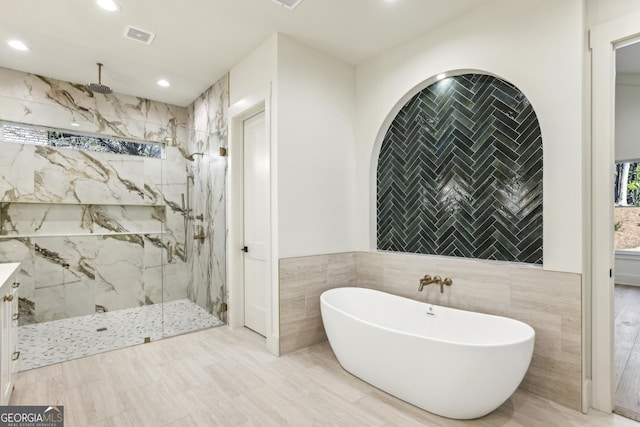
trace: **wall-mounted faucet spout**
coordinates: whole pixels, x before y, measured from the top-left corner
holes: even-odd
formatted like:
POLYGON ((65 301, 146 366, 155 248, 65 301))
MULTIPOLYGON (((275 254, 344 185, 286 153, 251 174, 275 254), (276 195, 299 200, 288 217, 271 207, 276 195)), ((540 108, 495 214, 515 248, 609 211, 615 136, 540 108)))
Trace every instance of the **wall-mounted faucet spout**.
POLYGON ((426 275, 420 279, 419 289, 417 290, 422 291, 424 287, 430 284, 435 283, 440 285, 440 293, 444 293, 444 286, 452 286, 452 279, 448 277, 443 279, 439 276, 434 276, 433 279, 430 275, 426 275))
POLYGON ((442 280, 440 276, 436 276, 432 278, 430 275, 425 275, 421 280, 420 278, 419 286, 418 290, 421 291, 423 290, 424 286, 434 283, 441 283, 442 280))

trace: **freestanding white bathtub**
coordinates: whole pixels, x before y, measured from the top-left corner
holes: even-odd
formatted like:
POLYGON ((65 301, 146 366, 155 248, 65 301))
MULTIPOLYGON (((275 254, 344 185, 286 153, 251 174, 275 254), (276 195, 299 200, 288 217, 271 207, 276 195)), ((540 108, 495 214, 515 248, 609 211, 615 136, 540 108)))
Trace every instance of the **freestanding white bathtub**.
POLYGON ((470 419, 484 416, 497 408, 512 395, 524 377, 532 357, 535 333, 531 326, 516 320, 428 304, 370 289, 346 287, 329 290, 321 294, 321 311, 325 329, 332 349, 344 369, 380 389, 427 411, 446 417, 458 419, 470 419))

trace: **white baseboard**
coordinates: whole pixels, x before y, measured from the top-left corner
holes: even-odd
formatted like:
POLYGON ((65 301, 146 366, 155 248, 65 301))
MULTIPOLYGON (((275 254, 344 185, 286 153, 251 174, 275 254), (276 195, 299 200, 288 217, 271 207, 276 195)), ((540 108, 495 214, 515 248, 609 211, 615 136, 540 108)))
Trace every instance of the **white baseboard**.
POLYGON ((615 283, 620 284, 636 286, 640 286, 640 251, 618 250, 615 253, 615 262, 614 271, 615 283))
POLYGON ((582 400, 582 413, 586 414, 591 406, 592 381, 590 379, 586 379, 583 381, 582 400))
POLYGON ((280 356, 279 345, 279 336, 271 334, 267 337, 267 348, 272 354, 276 356, 280 356))
POLYGON ((615 282, 616 284, 620 284, 634 286, 640 286, 640 275, 633 274, 617 273, 615 275, 615 282))

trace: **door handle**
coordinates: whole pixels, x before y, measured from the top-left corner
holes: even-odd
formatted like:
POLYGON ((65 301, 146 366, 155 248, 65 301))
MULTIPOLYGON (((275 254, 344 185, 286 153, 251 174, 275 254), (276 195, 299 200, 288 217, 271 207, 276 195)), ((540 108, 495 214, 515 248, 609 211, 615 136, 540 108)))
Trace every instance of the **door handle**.
POLYGON ((248 253, 248 251, 249 251, 247 246, 242 246, 244 247, 240 250, 243 252, 248 253))

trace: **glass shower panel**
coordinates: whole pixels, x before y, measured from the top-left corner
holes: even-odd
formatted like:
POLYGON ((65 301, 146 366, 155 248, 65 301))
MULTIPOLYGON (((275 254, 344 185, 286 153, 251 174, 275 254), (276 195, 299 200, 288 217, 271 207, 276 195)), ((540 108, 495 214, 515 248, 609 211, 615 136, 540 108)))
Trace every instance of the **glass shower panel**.
POLYGON ((218 146, 213 140, 213 136, 193 129, 179 128, 175 145, 167 148, 166 173, 164 182, 165 200, 177 208, 167 209, 164 238, 169 253, 164 266, 164 311, 163 324, 165 337, 221 325, 225 323, 222 319, 226 315, 225 266, 225 250, 226 238, 224 185, 226 170, 226 158, 221 157, 218 146))
MULTIPOLYGON (((21 262, 19 300, 20 317, 18 330, 21 359, 18 369, 24 370, 223 324, 226 320, 225 253, 226 236, 225 197, 226 158, 220 156, 219 148, 224 142, 224 133, 198 131, 176 124, 188 121, 179 111, 162 111, 163 118, 157 123, 101 114, 103 119, 117 127, 131 140, 163 146, 160 158, 127 152, 135 146, 117 144, 119 150, 113 151, 107 136, 72 138, 73 147, 48 144, 48 134, 59 124, 77 123, 76 129, 61 128, 65 145, 70 141, 67 134, 100 134, 101 125, 94 122, 91 114, 60 110, 60 106, 20 100, 20 106, 35 112, 28 117, 31 123, 14 123, 24 117, 8 115, 0 118, 12 122, 13 139, 26 127, 24 138, 32 138, 35 131, 44 138, 40 143, 9 141, 0 135, 0 262, 21 262), (88 143, 96 150, 86 150, 88 143)), ((7 105, 14 105, 17 100, 7 100, 7 105)))
MULTIPOLYGON (((162 242, 166 204, 162 196, 163 159, 127 152, 138 147, 119 144, 114 152, 108 136, 78 140, 74 149, 32 140, 37 130, 46 136, 57 122, 76 123, 87 133, 96 132, 96 124, 66 111, 60 111, 57 106, 33 102, 19 101, 35 113, 28 119, 41 118, 46 128, 39 128, 37 123, 11 125, 14 140, 16 132, 30 141, 9 141, 0 134, 0 226, 0 262, 20 262, 19 317, 18 337, 21 354, 18 370, 24 370, 162 338, 162 305, 154 303, 162 300, 164 246, 162 242), (104 144, 94 150, 85 150, 84 144, 104 144)), ((126 130, 135 139, 141 134, 159 136, 157 141, 137 141, 158 145, 167 131, 161 125, 129 119, 126 130)), ((103 114, 104 121, 120 123, 120 118, 103 114)), ((75 133, 76 129, 63 132, 75 133)))
POLYGON ((166 229, 167 207, 168 206, 164 188, 164 178, 166 171, 166 145, 162 144, 162 155, 160 159, 151 158, 145 159, 144 165, 145 169, 145 184, 146 192, 152 202, 151 210, 147 214, 147 220, 149 225, 142 236, 144 247, 143 279, 144 287, 144 305, 139 309, 141 317, 139 323, 147 332, 145 342, 155 341, 163 338, 163 320, 164 270, 167 256, 171 256, 171 248, 165 245, 164 233, 166 229))
MULTIPOLYGON (((137 232, 109 232, 70 235, 38 234, 0 240, 0 252, 4 252, 2 260, 21 261, 21 288, 19 292, 19 337, 21 345, 21 359, 17 369, 24 370, 142 343, 147 339, 161 339, 162 333, 160 307, 155 308, 149 304, 145 264, 161 265, 162 248, 153 249, 157 244, 147 230, 141 229, 137 232), (12 256, 21 245, 26 255, 12 256)), ((60 210, 70 216, 76 211, 90 212, 94 215, 119 212, 125 217, 139 221, 144 217, 154 216, 156 208, 145 206, 97 206, 22 204, 11 203, 12 209, 4 208, 7 212, 46 211, 50 223, 60 210)), ((163 294, 159 288, 156 293, 163 294)))

